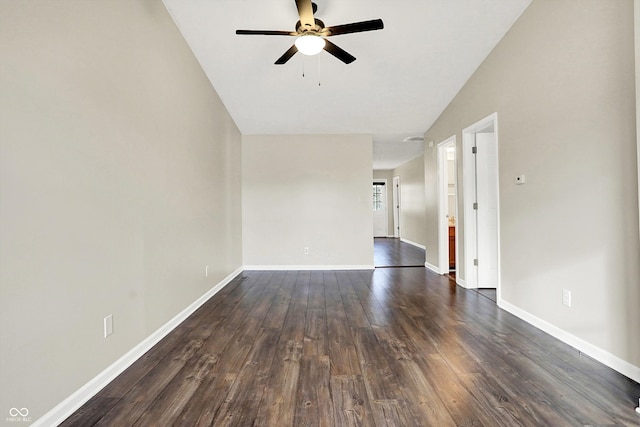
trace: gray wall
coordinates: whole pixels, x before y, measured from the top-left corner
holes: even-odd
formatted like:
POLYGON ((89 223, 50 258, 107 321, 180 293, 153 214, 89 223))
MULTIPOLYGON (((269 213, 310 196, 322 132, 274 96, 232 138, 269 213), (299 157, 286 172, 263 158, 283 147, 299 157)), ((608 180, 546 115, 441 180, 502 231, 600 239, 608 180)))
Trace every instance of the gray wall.
MULTIPOLYGON (((636 367, 640 366, 640 309, 640 251, 638 237, 638 184, 636 156, 633 1, 571 0, 535 0, 529 7, 425 135, 425 139, 439 142, 454 134, 461 146, 461 130, 494 112, 498 112, 502 298, 504 302, 579 340, 636 367), (573 307, 569 308, 561 304, 562 288, 572 291, 573 307), (516 187, 514 177, 526 173, 528 183, 516 187)), ((427 194, 436 192, 436 149, 426 148, 427 194)), ((437 247, 437 206, 428 200, 427 247, 437 247)), ((428 262, 437 263, 437 253, 427 251, 428 262)))
POLYGON ((400 222, 401 238, 425 246, 427 242, 425 232, 426 216, 425 207, 425 173, 424 156, 421 155, 393 170, 393 176, 400 176, 400 222))
POLYGON ((242 162, 244 265, 253 268, 317 268, 323 266, 352 266, 369 267, 373 265, 373 225, 371 192, 372 176, 372 138, 368 135, 309 135, 251 136, 243 135, 242 162), (309 254, 304 254, 304 247, 309 247, 309 254))
POLYGON ((160 1, 94 0, 89 2, 69 0, 0 1, 0 302, 0 411, 3 420, 11 407, 27 407, 33 421, 70 395, 241 265, 240 134, 160 1), (103 339, 103 318, 110 313, 114 318, 114 334, 103 339))

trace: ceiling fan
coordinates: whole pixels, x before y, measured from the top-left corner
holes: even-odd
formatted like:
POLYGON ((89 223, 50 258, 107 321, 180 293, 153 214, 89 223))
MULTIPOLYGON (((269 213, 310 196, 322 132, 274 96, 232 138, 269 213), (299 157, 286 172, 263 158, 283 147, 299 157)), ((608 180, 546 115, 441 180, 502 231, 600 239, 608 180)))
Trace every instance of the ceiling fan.
POLYGON ((383 21, 380 19, 358 22, 335 26, 326 27, 322 21, 313 16, 317 10, 317 5, 310 0, 295 0, 300 19, 296 24, 295 31, 259 30, 236 30, 237 35, 280 35, 297 37, 294 45, 281 56, 274 64, 283 65, 298 52, 308 55, 314 55, 324 50, 347 64, 354 62, 356 58, 327 39, 327 37, 346 34, 384 29, 383 21))

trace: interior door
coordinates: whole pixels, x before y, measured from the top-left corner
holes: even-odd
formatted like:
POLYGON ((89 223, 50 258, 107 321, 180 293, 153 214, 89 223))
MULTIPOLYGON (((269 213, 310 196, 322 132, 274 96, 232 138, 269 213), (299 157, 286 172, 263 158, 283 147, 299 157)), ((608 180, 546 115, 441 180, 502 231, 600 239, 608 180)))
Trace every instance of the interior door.
POLYGON ((401 238, 400 225, 400 176, 395 176, 397 177, 393 177, 393 187, 392 185, 393 193, 393 220, 394 238, 401 238))
POLYGON ((387 200, 387 189, 386 180, 375 180, 373 183, 373 233, 374 237, 387 237, 388 231, 387 200))
POLYGON ((478 266, 477 287, 482 288, 496 288, 498 280, 498 178, 497 149, 495 133, 476 133, 475 140, 477 149, 476 158, 476 199, 478 204, 477 215, 477 252, 478 266))

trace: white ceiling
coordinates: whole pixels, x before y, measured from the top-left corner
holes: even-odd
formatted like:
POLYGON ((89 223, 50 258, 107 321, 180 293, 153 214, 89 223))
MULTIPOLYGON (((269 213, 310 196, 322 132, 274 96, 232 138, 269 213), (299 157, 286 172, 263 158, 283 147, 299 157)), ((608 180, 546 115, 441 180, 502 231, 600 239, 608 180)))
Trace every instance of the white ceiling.
POLYGON ((531 0, 356 0, 315 0, 319 8, 315 16, 329 26, 380 18, 384 21, 384 30, 334 36, 330 40, 358 59, 348 66, 326 52, 310 57, 297 53, 287 64, 278 66, 273 63, 294 43, 295 37, 236 35, 235 29, 270 30, 294 30, 298 18, 295 0, 163 0, 166 6, 240 130, 244 134, 372 134, 374 142, 374 169, 392 169, 423 153, 423 142, 402 143, 405 137, 423 135, 485 58, 526 8, 531 0))

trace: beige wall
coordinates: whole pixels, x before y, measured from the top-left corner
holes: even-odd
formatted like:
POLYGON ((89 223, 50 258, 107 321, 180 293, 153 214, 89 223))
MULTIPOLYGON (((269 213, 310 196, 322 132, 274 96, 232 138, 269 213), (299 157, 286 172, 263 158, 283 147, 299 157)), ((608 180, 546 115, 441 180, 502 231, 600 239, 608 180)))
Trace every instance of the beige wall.
MULTIPOLYGON (((502 300, 516 310, 533 316, 551 327, 609 355, 636 373, 640 364, 640 309, 640 251, 638 239, 638 186, 636 154, 633 22, 633 1, 571 0, 535 0, 425 135, 427 140, 441 141, 453 134, 457 135, 460 149, 461 130, 494 112, 498 112, 502 300), (573 308, 561 305, 563 288, 572 291, 573 308), (526 173, 526 185, 515 186, 514 177, 526 173)), ((427 148, 425 161, 427 169, 427 193, 436 191, 436 150, 427 148)), ((427 247, 437 247, 437 216, 428 214, 427 247)))
MULTIPOLYGON (((393 170, 393 176, 400 176, 400 221, 401 238, 426 247, 426 242, 425 226, 426 222, 425 211, 425 179, 424 156, 420 156, 393 170)), ((427 254, 431 248, 427 247, 427 254)))
POLYGON ((33 421, 58 404, 241 265, 240 134, 160 1, 94 0, 89 2, 70 0, 4 1, 0 1, 0 257, 0 413, 3 420, 11 407, 28 408, 33 421), (114 334, 103 339, 103 317, 113 313, 114 334))
POLYGON ((266 267, 373 266, 373 224, 371 203, 372 163, 372 137, 365 135, 285 135, 281 136, 243 136, 242 167, 244 265, 266 267), (304 247, 309 247, 309 255, 304 254, 304 247))
POLYGON ((393 189, 392 191, 393 183, 393 170, 373 170, 373 179, 386 179, 387 201, 387 224, 388 222, 387 231, 387 237, 394 237, 393 209, 393 189))
POLYGON ((635 39, 635 72, 636 94, 636 130, 638 163, 639 187, 640 192, 640 0, 634 0, 634 17, 635 39))

